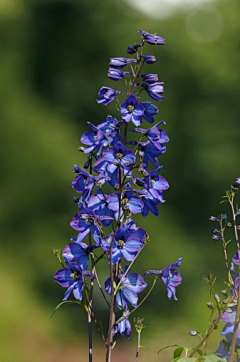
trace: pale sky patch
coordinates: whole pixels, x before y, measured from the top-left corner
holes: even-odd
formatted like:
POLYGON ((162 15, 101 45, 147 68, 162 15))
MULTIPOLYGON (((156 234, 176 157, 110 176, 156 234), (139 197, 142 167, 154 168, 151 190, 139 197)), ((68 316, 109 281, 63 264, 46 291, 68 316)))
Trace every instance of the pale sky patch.
POLYGON ((214 0, 126 0, 131 6, 135 7, 141 11, 155 18, 163 18, 175 12, 175 11, 187 9, 190 10, 200 6, 206 4, 214 2, 214 0))

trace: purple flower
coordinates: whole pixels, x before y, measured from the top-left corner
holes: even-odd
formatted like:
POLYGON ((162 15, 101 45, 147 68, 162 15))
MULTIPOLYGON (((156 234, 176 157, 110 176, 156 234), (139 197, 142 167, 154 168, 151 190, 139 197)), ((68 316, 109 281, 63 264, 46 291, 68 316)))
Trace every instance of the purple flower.
POLYGON ((132 63, 137 63, 137 60, 135 59, 129 58, 118 57, 114 58, 111 58, 109 64, 111 66, 115 68, 122 68, 126 65, 132 63))
POLYGON ((136 214, 141 212, 144 206, 143 202, 140 197, 136 196, 135 197, 133 191, 127 184, 121 196, 119 193, 113 193, 113 194, 109 196, 107 200, 109 209, 114 211, 114 214, 117 221, 119 217, 119 210, 121 213, 121 217, 124 211, 129 211, 133 214, 136 214), (120 211, 119 208, 119 204, 120 206, 120 211))
MULTIPOLYGON (((131 324, 128 318, 127 317, 122 320, 122 321, 117 324, 114 325, 113 331, 113 335, 125 335, 127 339, 129 339, 131 334, 131 324)), ((123 314, 123 318, 124 317, 129 314, 129 310, 130 309, 126 308, 123 314)))
POLYGON ((121 79, 126 76, 130 76, 133 74, 130 72, 124 72, 118 69, 110 68, 108 71, 107 76, 111 79, 116 81, 121 79))
POLYGON ((103 157, 95 162, 93 169, 98 173, 105 173, 105 176, 110 176, 111 178, 109 182, 111 186, 115 186, 118 180, 118 175, 119 167, 126 174, 128 173, 130 177, 130 171, 135 161, 136 157, 134 153, 119 142, 115 146, 107 149, 103 153, 103 157))
POLYGON ((147 73, 149 74, 144 74, 140 75, 146 83, 151 84, 157 82, 158 82, 158 76, 157 74, 147 73))
POLYGON ((153 123, 154 122, 154 118, 153 116, 159 112, 158 108, 150 102, 148 101, 144 102, 141 102, 141 103, 144 107, 144 111, 143 118, 149 122, 149 123, 153 123))
POLYGON ((133 54, 137 52, 139 47, 141 47, 141 44, 136 44, 128 46, 127 51, 128 54, 133 54))
POLYGON ((162 101, 163 97, 162 95, 164 92, 164 83, 162 82, 154 82, 156 83, 148 84, 145 83, 141 85, 148 93, 151 98, 157 101, 162 101))
POLYGON ((98 96, 100 97, 97 101, 98 104, 104 104, 106 106, 112 102, 115 98, 116 94, 120 94, 123 92, 119 91, 116 91, 111 88, 104 86, 99 90, 98 96))
MULTIPOLYGON (((124 311, 127 307, 128 302, 129 303, 134 307, 136 307, 138 302, 138 294, 144 290, 146 288, 147 284, 141 275, 137 273, 130 273, 132 274, 127 274, 124 278, 121 284, 121 289, 117 292, 116 299, 116 303, 119 309, 124 309, 124 311)), ((105 283, 105 289, 108 294, 111 295, 111 280, 109 277, 105 283)), ((125 273, 121 272, 120 276, 120 280, 123 276, 124 274, 125 273)))
POLYGON ((90 174, 86 171, 82 169, 81 169, 77 166, 75 166, 75 170, 80 173, 75 177, 75 178, 72 183, 72 187, 78 192, 82 192, 81 201, 85 199, 88 201, 94 185, 100 186, 104 184, 105 182, 109 180, 109 177, 106 177, 102 175, 94 176, 90 174))
POLYGON ((154 34, 149 33, 141 29, 138 32, 143 38, 146 42, 152 45, 164 45, 165 43, 165 39, 161 37, 154 34))
POLYGON ((89 254, 91 252, 95 249, 99 247, 97 246, 89 246, 82 242, 78 242, 80 243, 71 243, 66 246, 63 250, 62 254, 63 258, 68 260, 70 262, 77 262, 77 265, 81 267, 82 270, 86 270, 88 268, 88 264, 89 254))
POLYGON ((81 138, 82 143, 88 146, 87 148, 81 147, 78 149, 86 154, 95 150, 97 151, 96 156, 100 156, 103 147, 108 147, 110 143, 113 145, 117 143, 120 137, 118 128, 119 122, 118 120, 109 115, 108 115, 105 122, 100 123, 97 127, 90 122, 87 122, 92 129, 92 131, 88 131, 83 134, 81 138))
MULTIPOLYGON (((95 215, 104 216, 104 215, 107 216, 112 217, 113 215, 113 213, 108 207, 107 199, 108 195, 102 194, 103 193, 99 190, 98 190, 96 195, 92 195, 89 200, 88 205, 89 208, 94 211, 95 215)), ((103 226, 107 227, 112 223, 112 219, 105 219, 101 220, 101 222, 103 225, 103 226)))
MULTIPOLYGON (((159 203, 160 202, 158 198, 154 198, 150 192, 148 190, 145 189, 138 191, 138 195, 139 194, 144 205, 143 209, 142 210, 142 216, 145 217, 148 215, 149 211, 151 211, 155 216, 159 216, 159 212, 157 206, 159 203)), ((164 202, 164 200, 161 201, 164 202)))
POLYGON ((81 242, 91 231, 92 233, 93 238, 99 246, 101 239, 101 232, 99 222, 106 219, 112 219, 112 217, 106 215, 102 216, 97 215, 89 208, 84 204, 80 202, 79 205, 80 212, 75 215, 74 216, 70 224, 72 228, 78 231, 79 231, 78 237, 77 238, 77 242, 81 242))
POLYGON ((154 274, 156 275, 160 275, 161 278, 166 287, 167 291, 167 295, 169 299, 171 299, 173 295, 174 300, 177 300, 176 293, 176 287, 181 284, 182 278, 179 272, 176 268, 176 267, 180 267, 181 265, 182 258, 179 258, 177 262, 169 265, 164 269, 162 270, 150 270, 144 273, 144 275, 154 274))
POLYGON ((141 133, 147 137, 150 142, 152 142, 155 147, 160 150, 162 147, 161 145, 169 141, 169 138, 164 130, 158 128, 160 124, 164 123, 164 124, 166 123, 162 121, 160 122, 148 129, 146 129, 138 128, 132 129, 129 131, 141 133))
POLYGON ((152 55, 139 55, 139 57, 143 58, 145 63, 150 64, 152 64, 156 62, 156 57, 152 55))
POLYGON ((83 271, 81 267, 78 265, 68 262, 65 258, 65 262, 68 267, 69 268, 63 268, 57 271, 54 276, 55 281, 63 287, 68 288, 64 296, 63 301, 67 300, 72 291, 75 298, 76 299, 80 301, 82 300, 82 291, 84 283, 84 276, 91 276, 92 278, 96 278, 95 277, 91 272, 87 271, 83 271))
POLYGON ((143 244, 136 234, 132 233, 131 232, 125 224, 124 224, 117 230, 114 241, 112 240, 113 236, 113 231, 106 239, 106 244, 101 244, 105 251, 106 250, 107 250, 110 261, 109 248, 111 243, 113 242, 112 247, 112 263, 115 264, 123 257, 128 261, 133 261, 139 250, 142 248, 143 244))
POLYGON ((212 216, 210 216, 209 219, 211 221, 219 221, 218 217, 212 216))
POLYGON ((138 145, 139 155, 141 159, 141 162, 146 165, 145 166, 147 169, 149 160, 153 163, 156 168, 158 168, 159 167, 158 156, 166 152, 166 147, 161 145, 161 147, 160 149, 156 148, 154 144, 150 141, 144 142, 130 141, 127 143, 134 145, 138 145))
POLYGON ((142 118, 145 110, 143 105, 140 103, 138 101, 134 94, 131 94, 124 102, 120 107, 120 112, 124 121, 128 122, 132 121, 135 126, 139 126, 142 122, 142 118))

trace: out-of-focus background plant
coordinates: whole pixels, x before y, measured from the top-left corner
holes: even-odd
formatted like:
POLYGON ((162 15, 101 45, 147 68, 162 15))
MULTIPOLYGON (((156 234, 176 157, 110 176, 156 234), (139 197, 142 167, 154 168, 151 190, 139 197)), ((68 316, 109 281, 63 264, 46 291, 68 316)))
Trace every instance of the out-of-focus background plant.
MULTIPOLYGON (((0 359, 5 362, 45 362, 86 361, 85 311, 75 306, 67 307, 64 313, 59 312, 50 320, 50 315, 62 297, 62 290, 51 278, 59 264, 52 252, 52 247, 65 247, 72 232, 69 223, 76 209, 71 200, 75 193, 71 186, 73 164, 83 165, 83 155, 77 152, 80 136, 87 127, 86 121, 97 122, 104 121, 109 110, 96 104, 97 93, 101 85, 110 85, 106 79, 109 58, 123 55, 126 46, 136 39, 137 30, 141 28, 166 38, 166 45, 156 49, 157 63, 151 68, 167 86, 157 119, 167 121, 166 130, 171 139, 166 155, 162 155, 164 166, 162 173, 172 187, 165 195, 167 201, 158 220, 153 216, 146 220, 140 217, 137 224, 150 233, 151 240, 138 262, 138 271, 143 273, 148 268, 161 269, 180 256, 184 258, 181 272, 184 281, 178 291, 179 302, 167 301, 165 287, 155 289, 151 296, 137 314, 145 319, 142 343, 146 348, 141 350, 139 361, 155 358, 155 352, 165 344, 176 343, 192 346, 197 343, 187 334, 190 329, 205 331, 209 317, 209 311, 205 305, 209 297, 209 290, 202 281, 209 270, 218 277, 219 291, 224 287, 221 248, 210 237, 209 215, 218 213, 222 191, 239 175, 240 163, 240 67, 240 4, 238 0, 222 0, 198 4, 189 2, 175 11, 174 3, 147 1, 148 7, 144 9, 144 2, 125 1, 35 0, 0 0, 0 47, 1 181, 1 260, 0 267, 1 279, 0 320, 1 330, 0 359)), ((115 361, 124 359, 122 344, 127 355, 130 348, 123 339, 116 347, 115 361)), ((104 360, 104 350, 96 331, 97 351, 96 362, 104 360)), ((102 297, 96 294, 94 301, 99 315, 104 322, 102 297)), ((220 331, 215 331, 211 346, 216 349, 220 336, 220 331)), ((116 115, 113 106, 110 114, 116 115)))

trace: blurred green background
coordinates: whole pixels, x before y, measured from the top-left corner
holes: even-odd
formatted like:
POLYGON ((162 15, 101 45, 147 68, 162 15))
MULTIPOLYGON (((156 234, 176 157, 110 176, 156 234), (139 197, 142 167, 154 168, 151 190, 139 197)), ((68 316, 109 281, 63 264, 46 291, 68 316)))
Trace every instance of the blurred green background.
MULTIPOLYGON (((159 284, 136 316, 145 317, 142 345, 139 361, 154 360, 158 349, 169 343, 179 343, 191 347, 198 342, 187 334, 190 329, 205 332, 209 318, 209 312, 205 305, 209 297, 208 286, 202 281, 210 269, 218 277, 216 289, 220 291, 226 278, 220 244, 211 240, 211 225, 207 217, 228 210, 227 205, 219 205, 223 192, 235 178, 240 176, 240 105, 239 101, 240 87, 240 43, 240 0, 220 0, 197 7, 188 7, 164 17, 162 13, 148 8, 148 15, 123 1, 39 0, 0 0, 0 41, 1 183, 1 278, 0 319, 1 331, 0 360, 6 362, 46 362, 87 361, 86 316, 81 308, 75 306, 67 307, 50 319, 50 315, 63 296, 64 290, 54 282, 53 276, 59 265, 51 249, 56 246, 62 248, 67 244, 72 233, 69 223, 77 208, 71 198, 76 195, 71 187, 73 164, 83 165, 84 157, 77 151, 81 134, 87 129, 86 120, 95 123, 105 120, 107 113, 119 117, 113 105, 106 107, 95 104, 98 91, 102 85, 119 86, 106 78, 109 57, 126 56, 126 46, 139 41, 138 28, 164 36, 167 42, 164 47, 147 47, 147 53, 156 55, 158 60, 148 71, 157 72, 166 85, 164 101, 158 104, 160 112, 155 120, 165 120, 167 124, 165 128, 171 139, 166 154, 161 157, 160 164, 164 165, 162 172, 172 187, 165 193, 166 203, 160 207, 161 217, 138 218, 138 223, 150 233, 151 240, 134 267, 134 271, 144 272, 147 268, 161 269, 183 256, 181 271, 183 282, 177 291, 179 302, 167 301, 165 288, 159 284)), ((114 361, 133 360, 136 338, 135 332, 127 344, 124 337, 119 338, 114 354, 114 361)), ((97 316, 104 322, 107 318, 101 296, 96 293, 94 301, 97 316)), ((99 336, 95 331, 95 361, 104 361, 104 349, 99 336)), ((214 334, 209 351, 216 349, 220 338, 220 328, 214 334)), ((158 356, 161 361, 168 360, 170 353, 158 356)), ((107 276, 102 266, 102 283, 107 276)), ((230 249, 230 257, 234 252, 234 245, 230 249)))

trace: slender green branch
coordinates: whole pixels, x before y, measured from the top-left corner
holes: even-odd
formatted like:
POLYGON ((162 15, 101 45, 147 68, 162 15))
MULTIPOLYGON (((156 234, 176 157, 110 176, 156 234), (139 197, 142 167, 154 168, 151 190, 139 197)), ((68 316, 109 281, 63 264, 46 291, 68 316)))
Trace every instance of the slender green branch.
MULTIPOLYGON (((234 331, 232 336, 231 347, 230 353, 229 362, 232 362, 234 358, 235 348, 237 337, 238 328, 240 319, 240 314, 239 316, 240 310, 240 297, 239 299, 240 291, 240 284, 239 282, 238 290, 238 294, 236 312, 235 323, 234 327, 234 331)), ((240 273, 240 250, 238 236, 236 221, 236 216, 234 206, 234 197, 232 196, 230 203, 232 212, 234 229, 235 237, 237 248, 239 264, 239 275, 240 273)))
POLYGON ((115 323, 117 324, 121 322, 122 321, 127 318, 141 306, 148 297, 152 291, 155 285, 157 280, 159 277, 160 276, 156 276, 150 289, 146 295, 138 305, 137 307, 136 307, 127 314, 118 319, 115 323))

